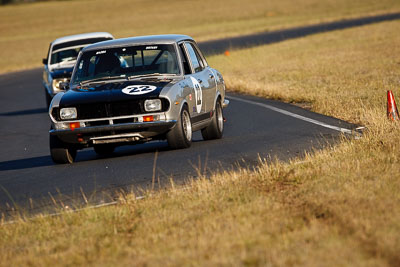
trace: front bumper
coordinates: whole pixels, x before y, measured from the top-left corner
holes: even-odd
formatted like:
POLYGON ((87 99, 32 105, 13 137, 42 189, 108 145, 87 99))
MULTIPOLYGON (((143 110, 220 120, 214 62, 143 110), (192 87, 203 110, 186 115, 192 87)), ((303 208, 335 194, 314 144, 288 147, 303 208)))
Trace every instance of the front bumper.
POLYGON ((94 126, 71 129, 53 129, 49 131, 50 135, 56 135, 64 142, 77 144, 88 145, 99 143, 108 143, 131 142, 143 140, 166 133, 170 129, 176 124, 176 120, 171 120, 167 121, 145 122, 124 123, 124 124, 94 126))
POLYGON ((227 108, 230 102, 229 100, 225 99, 222 104, 222 108, 227 108))

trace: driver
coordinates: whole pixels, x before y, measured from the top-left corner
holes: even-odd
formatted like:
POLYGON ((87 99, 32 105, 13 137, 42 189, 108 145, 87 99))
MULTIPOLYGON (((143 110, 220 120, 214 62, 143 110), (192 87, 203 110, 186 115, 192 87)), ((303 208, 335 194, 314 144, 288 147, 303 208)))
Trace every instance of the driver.
POLYGON ((121 64, 120 61, 117 56, 116 56, 112 54, 104 54, 100 56, 95 68, 95 74, 104 73, 114 74, 119 73, 121 64))

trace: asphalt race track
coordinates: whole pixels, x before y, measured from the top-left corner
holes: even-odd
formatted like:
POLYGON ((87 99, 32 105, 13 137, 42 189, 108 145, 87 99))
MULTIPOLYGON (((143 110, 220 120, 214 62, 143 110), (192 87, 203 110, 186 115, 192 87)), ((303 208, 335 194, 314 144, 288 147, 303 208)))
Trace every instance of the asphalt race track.
POLYGON ((270 44, 283 41, 290 39, 298 38, 313 34, 321 33, 338 30, 367 25, 380 22, 396 20, 400 19, 400 13, 392 13, 388 14, 384 14, 343 20, 299 27, 273 31, 269 31, 247 35, 221 39, 217 40, 212 40, 199 43, 201 50, 209 55, 212 54, 220 54, 227 50, 253 47, 260 45, 270 44))
POLYGON ((171 176, 176 183, 181 183, 189 177, 196 177, 199 169, 209 172, 234 168, 238 166, 255 166, 258 162, 259 157, 268 159, 277 158, 285 160, 335 141, 343 133, 278 112, 264 106, 277 108, 331 125, 350 129, 355 127, 345 122, 308 111, 288 104, 243 95, 230 95, 230 105, 225 111, 226 122, 224 136, 222 140, 203 141, 200 134, 196 132, 191 148, 182 150, 169 150, 166 142, 152 142, 140 145, 120 147, 116 151, 114 156, 107 158, 99 158, 92 149, 78 151, 76 163, 69 165, 54 165, 49 155, 48 134, 50 123, 45 106, 44 90, 41 83, 41 69, 0 75, 0 213, 9 214, 15 206, 21 207, 25 210, 39 210, 45 207, 55 207, 52 198, 61 199, 65 202, 72 199, 83 201, 82 190, 88 199, 94 203, 111 201, 117 190, 135 190, 149 188, 152 184, 154 160, 157 151, 155 179, 157 187, 159 181, 163 184, 168 184, 171 176), (243 99, 250 102, 237 101, 243 99))
MULTIPOLYGON (((334 144, 345 131, 347 136, 352 136, 351 132, 356 126, 336 119, 311 112, 292 105, 249 96, 229 94, 230 106, 223 111, 226 118, 224 137, 220 140, 203 141, 199 132, 194 134, 194 141, 190 149, 178 150, 170 150, 166 142, 152 142, 145 144, 118 148, 112 157, 100 158, 92 149, 80 150, 73 165, 54 165, 49 155, 48 134, 50 123, 45 106, 44 90, 41 82, 42 69, 31 70, 0 75, 0 217, 13 214, 15 210, 32 213, 53 210, 63 204, 79 206, 87 200, 92 204, 107 203, 114 200, 115 195, 122 191, 133 191, 140 195, 141 189, 158 188, 169 184, 171 177, 178 185, 191 177, 197 177, 199 170, 205 174, 232 169, 242 166, 251 168, 259 164, 259 158, 269 160, 276 158, 283 160, 302 155, 307 151, 321 148, 328 144, 334 144)), ((317 33, 399 19, 398 13, 335 22, 205 42, 199 44, 205 54, 221 53, 227 49, 246 47, 272 43, 317 33)))

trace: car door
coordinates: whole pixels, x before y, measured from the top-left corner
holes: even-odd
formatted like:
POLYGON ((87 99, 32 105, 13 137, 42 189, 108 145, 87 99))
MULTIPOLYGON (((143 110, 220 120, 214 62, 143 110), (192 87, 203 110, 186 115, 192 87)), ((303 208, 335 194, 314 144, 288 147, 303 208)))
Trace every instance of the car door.
POLYGON ((49 95, 50 97, 52 93, 51 87, 52 85, 51 83, 52 79, 48 65, 49 65, 51 53, 52 43, 51 43, 49 47, 49 49, 46 58, 43 59, 42 62, 44 66, 43 73, 42 78, 43 76, 42 82, 45 89, 46 97, 46 99, 49 103, 50 99, 47 99, 49 95))
MULTIPOLYGON (((196 111, 200 114, 198 115, 205 114, 204 118, 208 118, 207 116, 214 108, 214 100, 215 96, 216 88, 215 80, 212 72, 206 63, 200 55, 197 47, 194 43, 187 41, 185 45, 191 68, 192 73, 189 75, 192 82, 195 90, 196 106, 196 111)), ((201 120, 203 117, 201 115, 201 120)))

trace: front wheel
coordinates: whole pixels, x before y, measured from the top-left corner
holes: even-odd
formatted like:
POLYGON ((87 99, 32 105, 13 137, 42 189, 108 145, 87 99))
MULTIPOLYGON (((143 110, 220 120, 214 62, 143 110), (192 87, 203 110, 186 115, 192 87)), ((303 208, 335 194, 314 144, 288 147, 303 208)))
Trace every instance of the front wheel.
POLYGON ((221 101, 218 99, 216 103, 215 110, 213 117, 210 124, 205 128, 201 131, 203 139, 205 140, 218 139, 222 138, 223 135, 224 125, 223 111, 222 108, 221 101))
POLYGON ((184 106, 181 112, 177 122, 175 126, 167 133, 167 139, 168 143, 171 148, 176 149, 186 148, 191 146, 192 138, 192 128, 190 115, 186 106, 184 106))
POLYGON ((72 148, 65 143, 61 141, 58 137, 54 135, 50 135, 50 152, 52 160, 56 163, 63 164, 68 163, 70 164, 74 162, 77 153, 76 149, 72 148))

